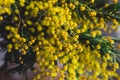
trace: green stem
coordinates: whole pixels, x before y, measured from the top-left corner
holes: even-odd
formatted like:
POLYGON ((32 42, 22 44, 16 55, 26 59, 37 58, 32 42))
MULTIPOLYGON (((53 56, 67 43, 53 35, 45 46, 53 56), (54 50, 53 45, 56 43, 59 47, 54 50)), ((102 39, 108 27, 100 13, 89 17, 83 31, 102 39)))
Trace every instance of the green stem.
POLYGON ((116 58, 117 58, 115 53, 111 51, 108 52, 112 55, 113 55, 112 59, 113 57, 113 62, 116 63, 116 58))
POLYGON ((120 38, 112 37, 112 40, 119 42, 120 42, 120 38))

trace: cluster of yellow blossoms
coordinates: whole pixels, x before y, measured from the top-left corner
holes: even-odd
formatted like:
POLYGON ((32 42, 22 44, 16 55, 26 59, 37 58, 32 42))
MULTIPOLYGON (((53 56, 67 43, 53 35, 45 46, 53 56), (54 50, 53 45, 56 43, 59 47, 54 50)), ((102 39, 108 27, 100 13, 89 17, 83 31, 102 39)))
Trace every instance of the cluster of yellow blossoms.
POLYGON ((15 0, 0 0, 0 14, 8 13, 10 15, 11 14, 11 10, 10 6, 15 3, 15 0))
MULTIPOLYGON (((18 55, 15 59, 15 61, 17 60, 19 65, 25 65, 31 61, 33 60, 29 60, 35 56, 35 65, 36 63, 38 67, 39 65, 39 71, 37 68, 38 75, 32 80, 44 80, 45 76, 49 78, 49 80, 54 80, 58 75, 60 76, 58 80, 106 80, 114 78, 119 78, 120 76, 115 71, 119 68, 119 64, 117 62, 113 62, 113 60, 110 54, 108 53, 107 52, 104 56, 100 51, 101 47, 102 48, 100 44, 96 44, 95 49, 90 49, 92 48, 88 45, 92 43, 88 40, 86 40, 84 44, 79 38, 81 34, 89 31, 90 36, 93 38, 102 34, 101 30, 107 30, 108 26, 105 21, 103 17, 98 18, 96 17, 97 13, 95 10, 89 8, 87 5, 83 4, 77 0, 15 0, 0 0, 0 14, 8 13, 11 17, 11 24, 7 24, 4 28, 8 32, 6 37, 7 41, 8 39, 7 50, 9 54, 18 55), (29 57, 27 61, 25 57, 29 57), (10 6, 14 7, 13 10, 10 6), (87 16, 84 14, 88 14, 87 16), (62 67, 58 66, 62 65, 62 67), (81 15, 79 14, 84 13, 81 15)), ((114 23, 111 25, 114 30, 117 30, 117 25, 119 25, 119 21, 118 23, 114 18, 111 22, 114 23)), ((110 43, 111 45, 115 42, 113 40, 106 38, 110 43)), ((94 4, 94 0, 90 0, 90 4, 94 4)), ((2 19, 0 20, 4 20, 4 18, 2 19)))

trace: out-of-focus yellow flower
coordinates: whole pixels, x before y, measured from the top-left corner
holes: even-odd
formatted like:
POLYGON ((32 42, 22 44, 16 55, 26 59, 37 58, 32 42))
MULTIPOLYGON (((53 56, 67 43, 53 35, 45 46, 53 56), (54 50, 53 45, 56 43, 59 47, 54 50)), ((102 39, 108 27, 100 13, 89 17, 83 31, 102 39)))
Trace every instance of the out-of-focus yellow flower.
POLYGON ((112 0, 114 4, 118 3, 118 0, 112 0))
POLYGON ((92 17, 96 16, 97 12, 96 14, 96 11, 90 11, 90 16, 92 17))
POLYGON ((99 43, 97 46, 96 44, 96 49, 101 49, 101 45, 99 43))
POLYGON ((96 1, 94 0, 90 0, 91 3, 94 3, 96 1))
POLYGON ((85 6, 81 6, 80 9, 80 11, 83 11, 87 8, 85 6))

